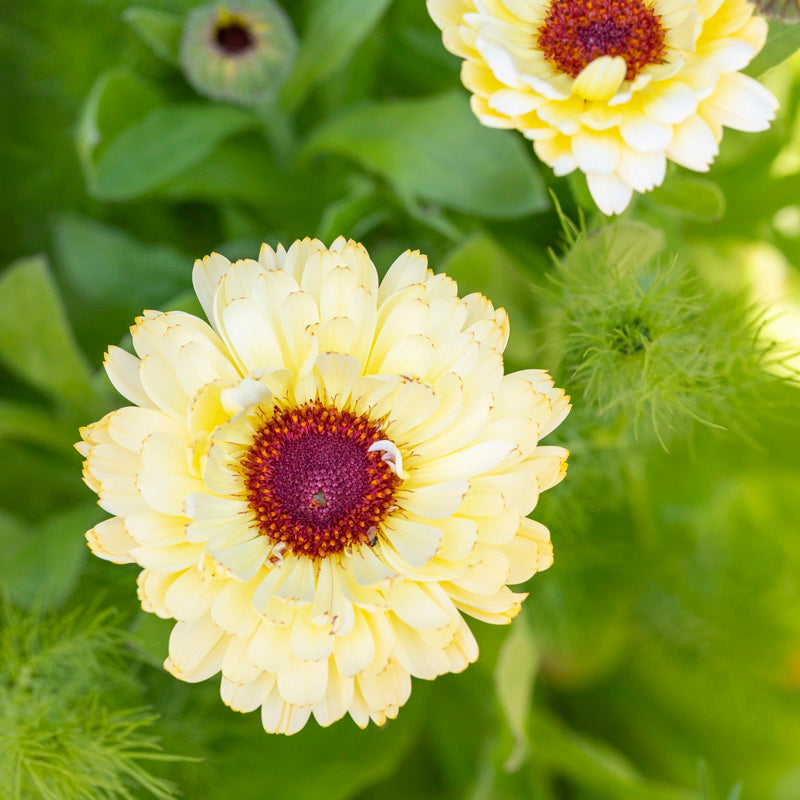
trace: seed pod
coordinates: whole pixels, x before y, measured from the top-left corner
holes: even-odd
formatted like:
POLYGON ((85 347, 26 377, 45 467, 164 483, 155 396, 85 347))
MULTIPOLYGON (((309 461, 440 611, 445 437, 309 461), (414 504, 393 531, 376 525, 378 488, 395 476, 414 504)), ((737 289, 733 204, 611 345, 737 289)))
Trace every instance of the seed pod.
POLYGON ((290 22, 283 9, 271 0, 232 0, 232 2, 214 2, 194 9, 188 16, 184 25, 180 47, 181 66, 188 81, 199 93, 214 99, 251 106, 266 102, 275 96, 293 68, 297 47, 297 38, 290 22))

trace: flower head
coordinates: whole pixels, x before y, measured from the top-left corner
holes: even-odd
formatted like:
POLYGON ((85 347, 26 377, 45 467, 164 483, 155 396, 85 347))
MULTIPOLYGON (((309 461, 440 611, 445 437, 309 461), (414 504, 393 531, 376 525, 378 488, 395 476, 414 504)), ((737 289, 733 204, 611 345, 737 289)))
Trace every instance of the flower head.
POLYGON ((776 113, 777 101, 761 84, 740 73, 764 45, 768 25, 745 0, 453 0, 428 0, 428 10, 441 31, 447 49, 463 58, 462 81, 472 93, 472 111, 487 126, 518 129, 533 142, 536 154, 560 176, 578 169, 586 174, 588 187, 599 208, 606 214, 621 213, 628 205, 634 191, 647 192, 662 183, 668 159, 695 171, 707 171, 717 153, 724 126, 746 131, 765 130, 776 113))
POLYGON ((192 10, 186 20, 181 39, 181 63, 187 78, 197 91, 212 98, 248 105, 253 105, 270 100, 283 84, 293 65, 297 46, 295 33, 283 9, 271 0, 219 0, 192 10))
POLYGON ((537 443, 568 414, 568 400, 541 369, 504 375, 502 354, 508 335, 508 316, 478 293, 459 299, 455 281, 428 271, 426 258, 415 251, 399 256, 381 283, 363 245, 339 238, 328 249, 318 240, 296 241, 288 250, 263 246, 259 260, 228 261, 217 253, 195 263, 194 285, 211 325, 183 312, 145 312, 131 329, 136 356, 111 346, 105 365, 113 385, 132 403, 82 430, 85 479, 111 517, 86 534, 93 553, 112 562, 140 564, 139 593, 143 609, 176 620, 165 668, 184 681, 200 681, 222 671, 221 697, 234 709, 246 712, 260 707, 265 730, 292 734, 312 715, 324 726, 349 713, 360 726, 394 717, 411 692, 411 675, 425 679, 463 670, 479 653, 462 613, 490 623, 508 623, 526 595, 509 589, 552 563, 548 529, 528 518, 540 493, 562 479, 567 451, 537 443))

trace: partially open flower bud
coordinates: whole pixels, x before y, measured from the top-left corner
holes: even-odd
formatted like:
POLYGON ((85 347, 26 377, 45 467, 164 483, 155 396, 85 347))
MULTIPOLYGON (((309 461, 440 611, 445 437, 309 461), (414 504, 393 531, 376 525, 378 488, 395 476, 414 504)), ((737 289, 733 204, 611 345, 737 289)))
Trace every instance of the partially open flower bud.
POLYGON ((292 69, 297 48, 297 39, 290 21, 281 7, 270 0, 232 0, 232 2, 214 2, 194 9, 187 17, 181 38, 180 59, 186 78, 199 93, 212 98, 247 105, 255 105, 269 100, 277 93, 292 69))

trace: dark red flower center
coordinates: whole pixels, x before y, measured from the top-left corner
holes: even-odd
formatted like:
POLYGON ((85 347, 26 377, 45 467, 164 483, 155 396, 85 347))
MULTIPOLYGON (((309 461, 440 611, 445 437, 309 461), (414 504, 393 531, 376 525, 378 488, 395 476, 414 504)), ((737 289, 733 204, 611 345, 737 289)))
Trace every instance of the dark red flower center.
POLYGON ((592 60, 605 55, 623 57, 627 64, 626 80, 632 80, 648 64, 662 63, 665 46, 665 32, 658 15, 641 0, 552 0, 546 18, 537 35, 537 45, 556 68, 575 78, 592 60))
POLYGON ((247 497, 263 533, 276 543, 282 542, 293 554, 324 558, 354 545, 374 543, 381 523, 394 507, 393 497, 400 480, 385 458, 385 450, 368 451, 371 445, 386 438, 380 426, 363 416, 314 402, 295 408, 276 408, 264 421, 242 461, 247 497))
POLYGON ((254 44, 254 39, 252 34, 245 22, 237 19, 229 19, 223 23, 218 23, 215 29, 215 40, 220 49, 228 55, 240 55, 252 48, 254 44))

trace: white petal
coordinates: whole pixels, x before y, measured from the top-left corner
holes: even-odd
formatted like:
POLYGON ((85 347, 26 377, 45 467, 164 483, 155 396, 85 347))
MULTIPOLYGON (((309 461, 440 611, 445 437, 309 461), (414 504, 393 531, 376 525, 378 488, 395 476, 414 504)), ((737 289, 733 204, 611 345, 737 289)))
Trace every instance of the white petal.
POLYGON ((404 509, 421 517, 435 519, 448 517, 455 513, 467 493, 469 485, 467 480, 463 479, 438 484, 417 486, 407 489, 403 488, 398 495, 397 502, 404 509))
POLYGON ((169 657, 165 663, 164 667, 176 677, 189 682, 198 682, 210 677, 220 670, 228 638, 221 629, 206 616, 195 622, 188 623, 178 622, 171 632, 169 644, 169 657))
POLYGON ((699 115, 693 115, 676 127, 673 139, 667 151, 667 156, 673 161, 689 169, 701 172, 706 172, 719 151, 718 143, 711 129, 699 115))
POLYGON ((673 81, 664 86, 658 88, 643 106, 644 113, 652 119, 663 124, 676 124, 682 122, 695 113, 697 106, 697 97, 690 87, 683 83, 677 81, 673 81))
POLYGON ((108 350, 104 357, 104 367, 113 386, 121 395, 136 405, 145 408, 154 408, 155 404, 146 391, 142 383, 139 373, 139 358, 116 346, 109 346, 108 350))
POLYGON ((774 96, 756 80, 740 73, 731 73, 722 76, 713 95, 703 103, 703 113, 712 116, 720 125, 739 130, 753 132, 766 130, 774 117, 779 104, 774 96))
POLYGON ((117 517, 113 517, 100 523, 86 533, 86 540, 93 553, 101 558, 118 564, 131 563, 135 560, 131 554, 131 549, 137 546, 138 542, 130 536, 125 527, 123 520, 117 517))
POLYGON ((573 89, 575 94, 587 100, 608 100, 613 96, 624 80, 627 69, 625 59, 620 56, 612 56, 606 55, 595 59, 587 65, 575 79, 573 89))
POLYGON ((622 213, 629 204, 634 190, 614 174, 607 175, 587 174, 587 184, 591 194, 599 209, 605 214, 609 215, 622 213))

